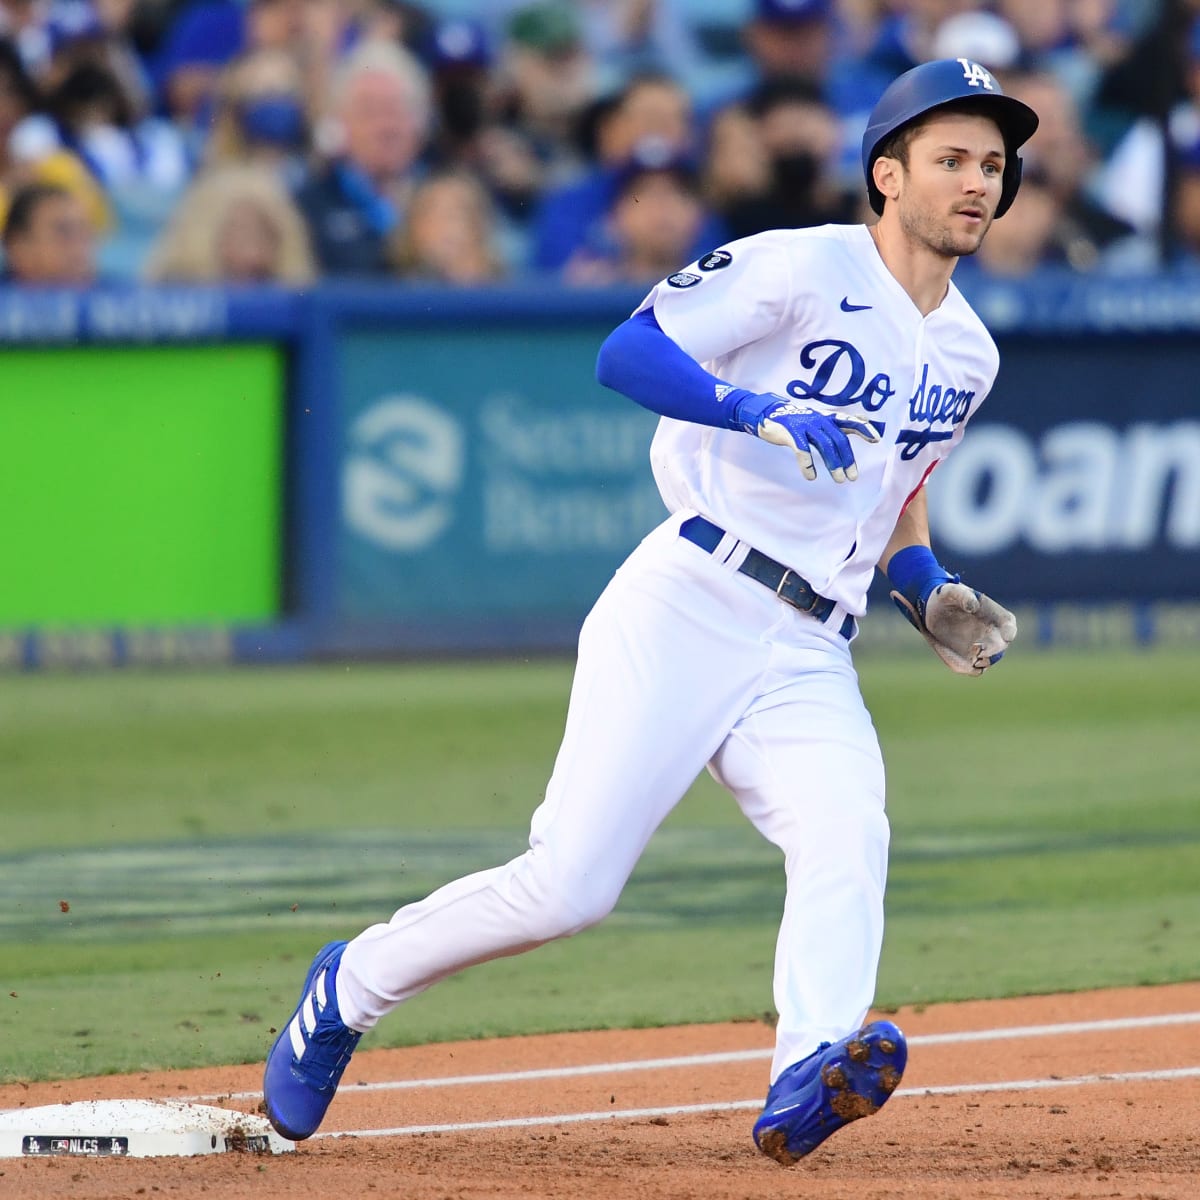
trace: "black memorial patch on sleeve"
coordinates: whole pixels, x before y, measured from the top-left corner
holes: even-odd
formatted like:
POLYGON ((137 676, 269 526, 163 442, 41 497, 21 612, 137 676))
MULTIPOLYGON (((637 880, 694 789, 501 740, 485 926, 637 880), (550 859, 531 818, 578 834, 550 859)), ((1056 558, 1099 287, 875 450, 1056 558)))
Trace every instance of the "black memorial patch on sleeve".
POLYGON ((682 289, 689 288, 699 284, 702 280, 700 276, 684 271, 680 271, 668 277, 666 282, 672 287, 682 289))
POLYGON ((729 266, 733 259, 732 253, 722 249, 717 249, 705 255, 699 260, 698 264, 700 271, 709 272, 719 270, 729 266))

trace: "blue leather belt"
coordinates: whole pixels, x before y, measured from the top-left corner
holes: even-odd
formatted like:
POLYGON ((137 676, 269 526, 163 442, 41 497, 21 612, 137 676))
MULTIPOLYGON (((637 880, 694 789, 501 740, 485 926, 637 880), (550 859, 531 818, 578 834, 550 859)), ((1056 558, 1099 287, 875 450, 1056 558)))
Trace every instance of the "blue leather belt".
MULTIPOLYGON (((805 578, 752 547, 739 568, 740 572, 769 588, 784 602, 819 621, 826 622, 837 607, 836 602, 817 593, 805 578)), ((712 554, 725 535, 725 531, 702 516, 692 516, 680 526, 680 535, 708 553, 712 554)), ((855 631, 855 619, 847 614, 838 632, 843 638, 850 640, 855 631)))

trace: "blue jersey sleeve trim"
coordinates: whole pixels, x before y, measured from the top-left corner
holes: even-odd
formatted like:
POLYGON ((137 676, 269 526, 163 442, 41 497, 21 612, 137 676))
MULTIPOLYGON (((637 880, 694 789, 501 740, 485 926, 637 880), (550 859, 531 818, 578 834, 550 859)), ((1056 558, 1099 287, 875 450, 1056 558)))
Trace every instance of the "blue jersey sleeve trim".
POLYGON ((733 387, 707 372, 660 328, 652 309, 645 309, 625 321, 612 332, 600 348, 595 374, 601 384, 619 392, 646 408, 663 416, 718 428, 739 428, 736 417, 738 403, 754 393, 733 387))

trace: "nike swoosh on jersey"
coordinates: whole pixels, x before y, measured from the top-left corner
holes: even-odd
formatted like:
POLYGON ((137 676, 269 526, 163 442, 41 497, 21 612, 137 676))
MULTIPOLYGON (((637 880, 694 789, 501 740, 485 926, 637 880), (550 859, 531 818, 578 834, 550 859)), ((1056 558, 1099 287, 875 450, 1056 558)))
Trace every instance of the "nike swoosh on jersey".
POLYGON ((842 298, 840 306, 842 311, 848 313, 872 309, 873 305, 861 305, 849 303, 848 296, 842 298))

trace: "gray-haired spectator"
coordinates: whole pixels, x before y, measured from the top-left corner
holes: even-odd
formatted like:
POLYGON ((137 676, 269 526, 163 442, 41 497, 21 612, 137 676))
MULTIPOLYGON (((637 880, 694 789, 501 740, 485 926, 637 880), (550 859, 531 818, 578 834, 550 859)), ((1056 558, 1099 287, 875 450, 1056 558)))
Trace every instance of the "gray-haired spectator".
POLYGON ((377 40, 361 43, 343 63, 333 81, 331 113, 320 134, 330 157, 299 189, 296 197, 310 229, 318 260, 324 270, 334 274, 377 275, 389 272, 388 244, 402 220, 419 175, 419 160, 429 132, 431 102, 427 77, 416 58, 402 48, 377 40))

